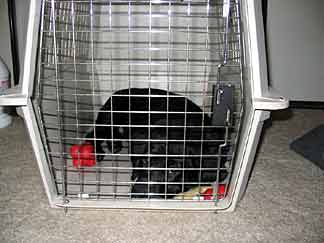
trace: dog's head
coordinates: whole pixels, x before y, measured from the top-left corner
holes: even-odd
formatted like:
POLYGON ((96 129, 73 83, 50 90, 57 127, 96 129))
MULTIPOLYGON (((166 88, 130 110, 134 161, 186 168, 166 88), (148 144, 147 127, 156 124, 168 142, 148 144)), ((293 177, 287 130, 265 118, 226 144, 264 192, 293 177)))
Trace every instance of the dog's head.
POLYGON ((154 157, 148 158, 141 157, 137 158, 133 158, 133 165, 141 169, 133 171, 134 180, 136 184, 132 188, 132 192, 137 197, 146 197, 150 194, 150 198, 162 198, 167 195, 167 198, 173 197, 172 196, 181 192, 181 184, 183 172, 182 169, 182 161, 179 159, 166 158, 165 156, 158 157, 154 157))
MULTIPOLYGON (((131 153, 136 155, 131 158, 133 167, 134 167, 132 177, 135 183, 132 189, 132 193, 138 193, 137 197, 147 197, 149 194, 151 198, 161 198, 165 197, 170 198, 188 188, 188 182, 198 181, 198 177, 199 171, 187 170, 184 168, 194 168, 195 163, 194 163, 192 158, 189 158, 184 155, 193 153, 191 146, 184 146, 184 144, 181 140, 181 134, 183 137, 183 129, 176 131, 171 131, 172 134, 168 134, 168 141, 164 132, 156 128, 152 130, 150 142, 132 142, 131 153), (181 141, 176 141, 177 138, 181 141), (140 154, 144 156, 137 156, 140 154), (148 149, 150 145, 150 150, 148 149)), ((142 132, 140 136, 145 136, 142 132)))
POLYGON ((95 146, 96 150, 96 153, 101 155, 97 155, 97 161, 102 161, 104 157, 105 152, 104 147, 106 147, 109 153, 116 153, 120 152, 123 146, 122 143, 121 139, 125 136, 124 130, 120 129, 116 127, 115 128, 111 128, 111 126, 105 126, 99 125, 93 130, 86 135, 87 142, 88 142, 95 146))
POLYGON ((151 154, 150 156, 132 157, 132 163, 134 167, 141 168, 133 171, 133 178, 135 178, 136 182, 132 189, 132 193, 141 193, 141 197, 146 197, 153 194, 152 198, 156 197, 159 198, 171 198, 176 194, 190 189, 202 183, 211 183, 217 180, 217 175, 220 176, 219 181, 224 179, 226 174, 222 170, 219 174, 217 170, 223 166, 223 159, 220 160, 219 147, 222 142, 222 132, 214 129, 207 129, 203 131, 201 128, 192 128, 180 126, 174 122, 173 127, 168 129, 161 127, 151 129, 150 142, 135 144, 132 147, 132 153, 144 154, 151 154))

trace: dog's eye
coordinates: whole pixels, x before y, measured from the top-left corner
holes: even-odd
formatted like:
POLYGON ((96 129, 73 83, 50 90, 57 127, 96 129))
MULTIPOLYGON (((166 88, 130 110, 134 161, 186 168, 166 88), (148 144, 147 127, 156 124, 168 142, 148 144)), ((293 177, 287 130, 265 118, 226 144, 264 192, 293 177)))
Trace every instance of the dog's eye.
POLYGON ((171 174, 175 172, 173 170, 169 170, 168 173, 169 174, 171 174))

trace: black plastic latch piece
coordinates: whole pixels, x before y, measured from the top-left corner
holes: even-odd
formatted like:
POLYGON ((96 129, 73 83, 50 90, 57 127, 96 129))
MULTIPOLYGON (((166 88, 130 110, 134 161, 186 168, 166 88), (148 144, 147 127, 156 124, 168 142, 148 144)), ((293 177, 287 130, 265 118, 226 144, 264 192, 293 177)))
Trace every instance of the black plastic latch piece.
POLYGON ((213 88, 212 112, 212 125, 217 126, 228 126, 232 124, 232 116, 234 108, 234 85, 230 84, 221 84, 217 85, 214 85, 213 88))

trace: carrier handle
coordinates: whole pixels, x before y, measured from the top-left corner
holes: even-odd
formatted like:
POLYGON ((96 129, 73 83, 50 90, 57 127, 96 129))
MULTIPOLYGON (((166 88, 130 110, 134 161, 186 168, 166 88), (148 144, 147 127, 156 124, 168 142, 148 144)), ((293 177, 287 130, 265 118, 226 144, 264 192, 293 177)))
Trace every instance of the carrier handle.
POLYGON ((15 86, 12 88, 10 88, 4 91, 5 92, 1 95, 0 96, 0 106, 27 106, 28 99, 28 95, 22 93, 21 88, 20 86, 15 86))

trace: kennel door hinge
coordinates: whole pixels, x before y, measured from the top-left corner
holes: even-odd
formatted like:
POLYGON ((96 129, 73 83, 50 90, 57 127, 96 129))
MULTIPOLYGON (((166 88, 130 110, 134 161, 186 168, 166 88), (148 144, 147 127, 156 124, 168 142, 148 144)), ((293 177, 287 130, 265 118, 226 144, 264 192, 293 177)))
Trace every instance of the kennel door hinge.
POLYGON ((0 106, 27 106, 28 100, 28 95, 26 94, 22 94, 20 88, 21 87, 16 86, 15 87, 5 90, 5 92, 0 95, 0 106))

